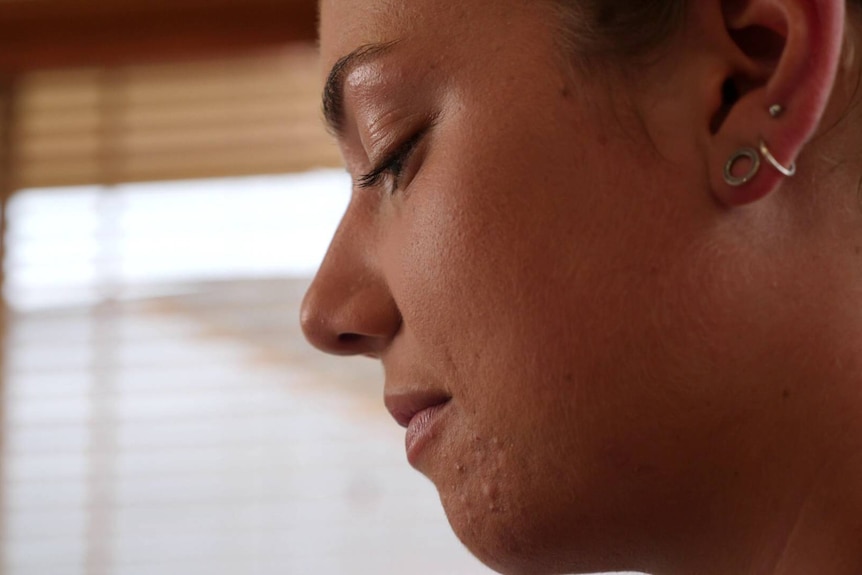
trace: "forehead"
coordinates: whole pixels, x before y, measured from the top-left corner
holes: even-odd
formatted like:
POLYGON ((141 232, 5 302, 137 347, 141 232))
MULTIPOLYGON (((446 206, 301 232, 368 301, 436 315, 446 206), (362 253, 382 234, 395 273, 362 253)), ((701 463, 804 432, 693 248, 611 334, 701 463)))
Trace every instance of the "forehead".
POLYGON ((452 46, 465 47, 477 32, 486 32, 485 37, 493 37, 494 30, 505 24, 505 18, 498 18, 508 11, 510 16, 513 8, 535 2, 522 2, 512 0, 321 0, 320 9, 321 14, 320 37, 323 74, 325 75, 338 60, 361 46, 409 39, 410 43, 437 54, 452 46))

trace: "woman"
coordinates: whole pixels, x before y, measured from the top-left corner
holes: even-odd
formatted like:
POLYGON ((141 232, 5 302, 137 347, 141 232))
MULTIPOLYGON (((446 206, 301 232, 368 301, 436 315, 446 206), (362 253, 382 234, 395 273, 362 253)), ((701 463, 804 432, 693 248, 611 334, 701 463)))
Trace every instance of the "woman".
POLYGON ((383 361, 386 407, 406 429, 408 461, 435 483, 453 529, 472 552, 501 573, 562 573, 628 570, 673 574, 862 574, 862 96, 859 92, 862 6, 855 0, 322 0, 321 46, 326 75, 325 111, 354 181, 352 201, 302 309, 303 330, 314 345, 336 355, 362 354, 383 361))

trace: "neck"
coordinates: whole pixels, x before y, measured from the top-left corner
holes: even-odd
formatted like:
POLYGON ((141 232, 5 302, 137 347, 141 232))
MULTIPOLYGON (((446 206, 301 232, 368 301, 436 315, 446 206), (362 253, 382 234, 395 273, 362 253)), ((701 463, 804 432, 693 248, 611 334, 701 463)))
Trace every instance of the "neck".
MULTIPOLYGON (((790 448, 785 456, 766 458, 761 465, 772 467, 773 474, 749 475, 734 487, 746 492, 736 500, 716 501, 700 519, 702 524, 709 524, 708 534, 702 530, 677 540, 675 547, 685 555, 685 563, 678 563, 669 568, 653 570, 659 575, 862 575, 862 446, 849 453, 823 457, 803 445, 795 462, 791 454, 797 441, 789 438, 785 448, 790 448)), ((862 432, 856 429, 856 438, 862 438, 862 432)))
MULTIPOLYGON (((812 319, 799 330, 810 335, 810 341, 799 343, 797 334, 787 340, 797 340, 795 346, 777 350, 769 363, 782 371, 772 375, 781 383, 774 400, 753 400, 750 414, 730 423, 736 431, 720 443, 716 443, 704 457, 723 462, 702 480, 713 489, 698 493, 702 507, 693 500, 688 512, 679 509, 681 527, 666 542, 664 557, 669 563, 647 566, 647 571, 660 575, 862 575, 862 381, 862 306, 859 301, 861 281, 854 290, 848 281, 842 290, 839 284, 830 291, 832 303, 820 310, 822 314, 801 314, 812 319), (699 506, 697 517, 690 514, 694 506, 699 506)), ((772 384, 761 382, 765 388, 773 388, 772 384)))
POLYGON ((686 574, 745 575, 862 575, 862 416, 862 352, 862 314, 856 314, 859 335, 853 338, 847 329, 833 332, 831 337, 814 331, 811 336, 835 343, 844 338, 843 344, 834 345, 833 367, 818 370, 820 377, 801 376, 786 403, 790 404, 775 426, 771 438, 737 461, 744 471, 724 501, 716 500, 711 515, 721 518, 709 546, 711 556, 703 555, 699 564, 687 566, 686 574))
POLYGON ((771 575, 802 575, 812 573, 827 575, 859 575, 862 571, 862 493, 862 449, 857 449, 855 453, 823 469, 818 480, 801 502, 796 519, 789 531, 774 567, 763 571, 771 575))

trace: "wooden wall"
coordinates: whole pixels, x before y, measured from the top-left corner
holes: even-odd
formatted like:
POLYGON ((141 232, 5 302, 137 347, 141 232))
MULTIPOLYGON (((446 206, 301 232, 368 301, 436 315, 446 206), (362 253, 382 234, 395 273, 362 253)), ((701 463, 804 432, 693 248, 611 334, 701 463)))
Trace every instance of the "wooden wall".
POLYGON ((280 46, 295 42, 312 42, 316 36, 316 0, 0 0, 0 71, 17 72, 38 68, 74 67, 100 65, 112 65, 219 56, 280 46))

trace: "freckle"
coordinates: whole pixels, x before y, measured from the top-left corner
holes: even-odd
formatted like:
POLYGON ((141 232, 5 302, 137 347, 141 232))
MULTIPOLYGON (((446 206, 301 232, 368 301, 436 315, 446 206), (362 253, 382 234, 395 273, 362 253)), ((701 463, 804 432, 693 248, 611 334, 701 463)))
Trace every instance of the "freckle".
POLYGON ((790 398, 791 394, 789 390, 785 389, 783 392, 782 396, 784 400, 788 400, 790 398))

